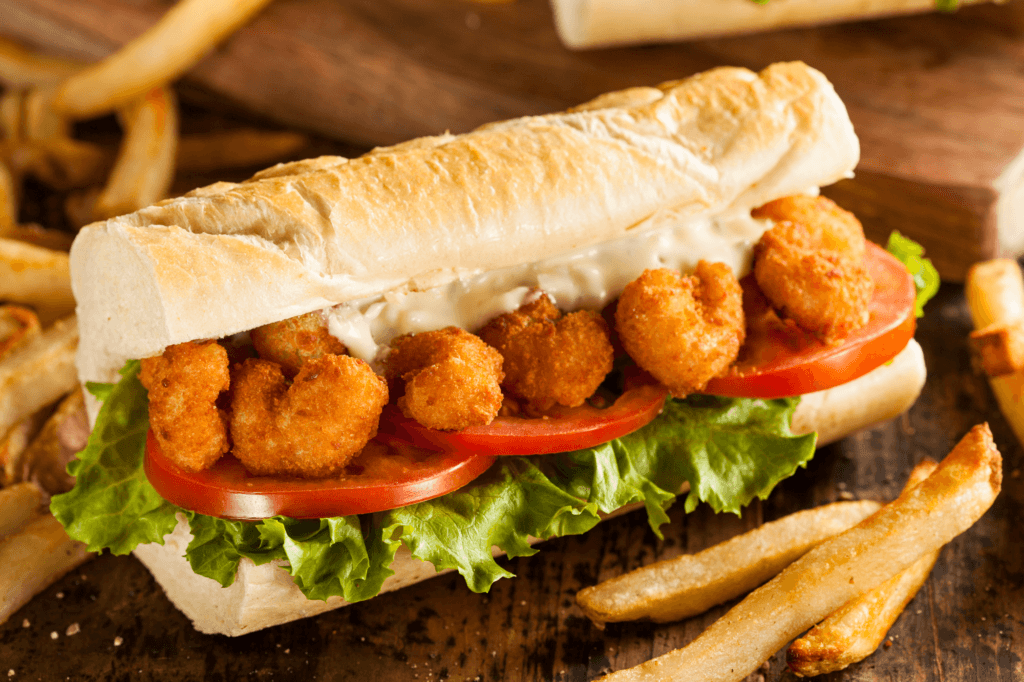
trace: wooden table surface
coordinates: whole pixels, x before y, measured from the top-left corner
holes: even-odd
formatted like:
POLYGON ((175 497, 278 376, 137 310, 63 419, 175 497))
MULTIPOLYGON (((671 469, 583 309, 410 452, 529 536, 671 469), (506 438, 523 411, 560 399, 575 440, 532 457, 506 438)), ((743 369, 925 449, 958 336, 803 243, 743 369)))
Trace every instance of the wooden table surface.
MULTIPOLYGON (((642 512, 605 522, 584 536, 543 543, 538 556, 503 562, 519 578, 498 582, 487 596, 470 593, 458 576, 444 576, 360 604, 235 639, 198 634, 166 598, 141 564, 132 557, 100 556, 44 591, 0 628, 0 679, 23 680, 384 680, 422 682, 441 680, 591 680, 608 671, 633 665, 685 644, 726 611, 727 606, 674 625, 612 624, 603 633, 592 626, 573 603, 578 589, 660 558, 698 550, 763 521, 844 497, 889 498, 897 494, 913 464, 926 456, 941 458, 973 424, 988 420, 1006 460, 1004 490, 984 519, 945 548, 928 582, 891 631, 891 644, 857 666, 821 679, 835 681, 1007 681, 1024 679, 1024 545, 1020 542, 1024 481, 1021 477, 1022 451, 1000 414, 985 380, 970 373, 965 338, 971 325, 960 286, 947 284, 930 305, 917 333, 929 367, 929 380, 922 396, 907 415, 819 450, 809 467, 777 488, 767 502, 751 504, 741 519, 700 509, 687 517, 677 503, 662 543, 653 536, 642 512)), ((761 673, 766 681, 794 680, 778 654, 761 673)))

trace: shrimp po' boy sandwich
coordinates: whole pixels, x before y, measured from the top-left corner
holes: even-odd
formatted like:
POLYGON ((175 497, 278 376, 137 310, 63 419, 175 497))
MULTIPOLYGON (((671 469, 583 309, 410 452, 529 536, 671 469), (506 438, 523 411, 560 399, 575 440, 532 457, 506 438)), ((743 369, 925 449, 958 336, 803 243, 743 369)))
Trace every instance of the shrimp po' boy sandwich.
POLYGON ((116 553, 135 552, 200 631, 236 635, 355 602, 454 568, 476 592, 509 575, 493 558, 492 545, 512 556, 531 554, 533 539, 586 532, 605 515, 632 505, 644 506, 656 531, 674 498, 735 513, 811 460, 816 446, 904 411, 925 381, 922 353, 914 341, 916 282, 900 260, 865 240, 858 219, 817 194, 817 188, 849 175, 858 161, 858 143, 845 109, 824 76, 801 63, 787 63, 760 72, 725 67, 672 83, 611 93, 563 113, 494 123, 467 134, 419 139, 352 159, 329 157, 276 166, 240 184, 220 183, 81 230, 70 255, 80 328, 79 372, 92 391, 90 445, 71 466, 77 486, 51 504, 72 537, 116 553))

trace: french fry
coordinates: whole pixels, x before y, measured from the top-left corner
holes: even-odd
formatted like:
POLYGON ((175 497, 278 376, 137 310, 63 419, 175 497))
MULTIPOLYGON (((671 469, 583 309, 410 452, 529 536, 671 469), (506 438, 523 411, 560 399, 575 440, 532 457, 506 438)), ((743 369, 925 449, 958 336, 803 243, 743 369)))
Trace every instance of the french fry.
POLYGON ((30 50, 12 41, 0 38, 0 83, 11 89, 16 89, 56 83, 65 80, 81 69, 83 65, 69 60, 43 55, 30 50))
POLYGON ((84 417, 84 399, 81 389, 76 389, 64 398, 25 451, 20 460, 19 480, 33 482, 49 494, 56 494, 69 491, 74 485, 74 479, 67 474, 66 469, 68 463, 78 451, 69 452, 60 438, 60 430, 71 420, 84 417))
POLYGON ((875 501, 838 502, 795 513, 767 524, 695 554, 681 556, 646 566, 580 591, 576 598, 584 613, 597 624, 647 618, 657 622, 666 622, 690 617, 747 592, 762 584, 822 541, 851 527, 879 509, 881 505, 875 501))
MULTIPOLYGON (((965 293, 976 330, 983 329, 992 325, 1010 325, 1024 319, 1024 277, 1016 261, 1009 259, 998 259, 976 264, 969 270, 965 285, 965 293)), ((1024 443, 1024 372, 1019 371, 1011 374, 990 378, 989 383, 1004 416, 1014 432, 1019 442, 1024 443)))
POLYGON ((1024 277, 1018 264, 1013 259, 996 259, 976 264, 970 268, 965 286, 965 293, 975 328, 980 329, 993 324, 1008 324, 1024 318, 1024 277))
POLYGON ((948 455, 931 476, 853 528, 818 545, 762 587, 758 588, 687 646, 630 669, 616 672, 601 678, 607 682, 673 679, 691 682, 740 682, 789 641, 853 598, 877 586, 914 564, 920 556, 937 550, 972 525, 992 505, 1001 487, 1002 461, 986 424, 975 426, 948 455))
POLYGON ((54 99, 54 106, 57 111, 73 119, 82 119, 100 116, 121 108, 142 97, 153 88, 171 82, 179 77, 210 50, 261 10, 271 0, 222 0, 212 3, 207 0, 181 0, 153 27, 109 57, 69 77, 59 88, 54 99))
POLYGON ((268 131, 248 128, 183 135, 178 145, 177 168, 189 172, 208 172, 231 168, 262 167, 285 158, 291 157, 309 143, 308 137, 302 134, 288 131, 268 131))
POLYGON ((78 386, 77 374, 74 363, 74 356, 78 340, 78 329, 76 317, 71 316, 57 322, 37 337, 0 360, 0 432, 5 432, 23 418, 54 402, 78 386))
POLYGON ((20 482, 19 474, 23 457, 30 444, 41 430, 46 420, 52 412, 51 405, 46 405, 35 412, 17 421, 0 440, 0 486, 11 485, 20 482))
POLYGON ((1024 321, 1019 320, 1011 323, 995 323, 974 331, 969 336, 969 344, 974 362, 988 377, 995 377, 1013 373, 1024 367, 1024 321))
POLYGON ((31 340, 41 333, 41 326, 37 315, 30 309, 14 305, 0 305, 0 359, 31 340))
POLYGON ((109 179, 97 198, 92 212, 94 220, 105 219, 131 212, 156 202, 165 196, 173 180, 178 133, 178 117, 176 100, 169 87, 154 88, 144 97, 124 109, 121 119, 125 132, 123 141, 109 179))
MULTIPOLYGON (((907 569, 869 592, 852 600, 830 615, 801 638, 793 642, 787 650, 787 664, 797 676, 813 676, 841 670, 871 655, 882 643, 891 627, 909 602, 924 584, 939 556, 939 550, 923 555, 907 569)), ((904 493, 924 480, 939 466, 933 460, 925 459, 914 468, 905 487, 904 493)))
POLYGON ((0 140, 0 158, 16 176, 31 175, 55 189, 64 190, 101 183, 106 177, 114 158, 110 150, 102 146, 69 138, 57 138, 36 140, 0 140))
POLYGON ((85 548, 85 544, 70 540, 59 522, 49 512, 36 517, 17 533, 0 541, 0 590, 0 623, 2 623, 33 597, 73 568, 81 564, 92 556, 85 548))
POLYGON ((0 542, 6 537, 19 531, 34 517, 40 513, 40 506, 43 498, 42 491, 35 485, 31 483, 19 483, 0 490, 0 542))
POLYGON ((71 290, 68 254, 13 240, 0 238, 0 300, 18 303, 34 307, 44 324, 75 311, 75 301, 71 290))
POLYGON ((17 197, 14 179, 6 164, 0 159, 0 238, 10 236, 17 226, 18 211, 17 206, 17 197))

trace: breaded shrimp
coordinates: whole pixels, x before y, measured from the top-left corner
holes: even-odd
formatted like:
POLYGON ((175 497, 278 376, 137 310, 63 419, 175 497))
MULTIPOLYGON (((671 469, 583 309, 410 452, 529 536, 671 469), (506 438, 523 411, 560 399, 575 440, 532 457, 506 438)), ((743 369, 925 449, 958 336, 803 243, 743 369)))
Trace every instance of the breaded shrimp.
POLYGON ((792 222, 809 226, 819 234, 816 248, 847 255, 857 260, 863 259, 865 248, 865 237, 862 225, 853 213, 845 210, 826 197, 820 196, 795 195, 775 200, 752 211, 752 216, 756 218, 769 218, 776 222, 792 222))
POLYGON ((863 229, 855 217, 822 197, 791 197, 771 203, 753 213, 782 220, 762 236, 755 249, 754 274, 759 287, 781 316, 792 320, 801 328, 825 343, 834 343, 864 325, 868 319, 867 307, 873 291, 873 283, 863 264, 864 242, 863 229))
POLYGON ((505 376, 502 386, 509 395, 526 401, 528 411, 543 412, 557 404, 569 407, 579 406, 595 392, 612 368, 613 352, 608 325, 597 312, 580 311, 562 316, 558 309, 545 294, 512 312, 502 315, 490 321, 478 334, 482 339, 501 353, 504 361, 502 366, 505 376))
POLYGON ((319 478, 337 474, 376 434, 381 412, 388 399, 387 383, 363 361, 344 355, 326 355, 317 359, 307 360, 290 385, 279 364, 261 359, 250 359, 233 368, 230 425, 235 455, 253 475, 277 475, 319 478))
POLYGON ((615 316, 618 333, 627 352, 637 364, 655 377, 677 397, 701 390, 710 379, 724 371, 736 358, 745 336, 745 328, 741 287, 728 265, 701 260, 692 276, 686 276, 669 269, 648 270, 626 286, 619 299, 615 316))
POLYGON ((345 345, 329 333, 325 317, 322 311, 314 311, 309 313, 259 327, 250 332, 253 345, 261 358, 275 362, 281 365, 288 377, 297 374, 305 362, 328 355, 341 355, 347 352, 345 345))
POLYGON ((149 418, 150 426, 163 453, 184 470, 194 472, 209 468, 229 449, 226 417, 216 404, 219 394, 229 388, 228 356, 224 348, 214 341, 188 342, 168 347, 162 355, 141 360, 140 381, 149 392, 149 418))
POLYGON ((405 381, 404 394, 397 403, 404 414, 426 427, 442 430, 461 430, 472 426, 489 424, 500 411, 503 396, 499 385, 503 378, 501 355, 475 335, 455 327, 401 336, 392 341, 390 353, 385 358, 385 372, 391 381, 405 381))

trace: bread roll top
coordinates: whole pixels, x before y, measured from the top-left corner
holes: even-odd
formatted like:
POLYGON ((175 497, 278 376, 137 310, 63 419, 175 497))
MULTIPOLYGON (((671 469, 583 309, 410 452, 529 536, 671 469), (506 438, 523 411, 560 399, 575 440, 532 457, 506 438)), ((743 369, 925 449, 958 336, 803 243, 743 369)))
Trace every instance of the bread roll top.
POLYGON ((844 106, 823 75, 802 63, 781 63, 756 74, 745 69, 721 68, 653 88, 635 88, 607 95, 563 113, 498 122, 464 135, 423 138, 354 158, 327 157, 273 167, 240 184, 219 183, 139 211, 84 228, 71 249, 71 269, 81 331, 79 370, 83 380, 110 381, 125 360, 156 355, 169 345, 199 338, 219 338, 287 317, 400 288, 425 289, 489 270, 533 261, 612 240, 656 224, 668 212, 677 220, 745 209, 848 176, 858 160, 859 146, 844 106))

